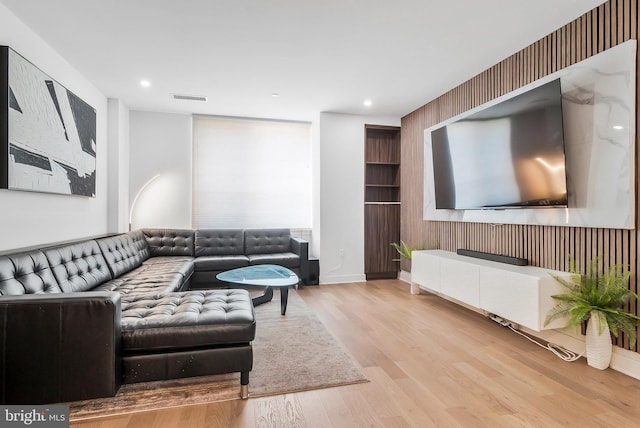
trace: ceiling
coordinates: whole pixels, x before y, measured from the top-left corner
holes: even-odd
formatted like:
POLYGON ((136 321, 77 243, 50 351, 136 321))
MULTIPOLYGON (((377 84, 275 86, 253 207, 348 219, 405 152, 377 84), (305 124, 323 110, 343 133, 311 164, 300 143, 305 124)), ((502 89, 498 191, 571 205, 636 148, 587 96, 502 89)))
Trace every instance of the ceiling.
POLYGON ((108 97, 120 99, 132 110, 195 113, 300 120, 312 120, 320 111, 401 117, 598 5, 602 0, 227 0, 0 0, 6 6, 108 97), (171 94, 206 95, 209 102, 173 100, 171 94), (152 85, 145 89, 138 83, 144 78, 152 85), (370 108, 363 105, 365 98, 372 101, 370 108))

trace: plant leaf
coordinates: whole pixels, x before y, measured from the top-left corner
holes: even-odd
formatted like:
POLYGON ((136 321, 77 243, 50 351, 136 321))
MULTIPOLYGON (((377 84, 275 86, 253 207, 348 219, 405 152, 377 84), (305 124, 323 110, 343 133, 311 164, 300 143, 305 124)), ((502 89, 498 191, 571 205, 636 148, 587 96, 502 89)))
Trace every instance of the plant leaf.
POLYGON ((596 257, 588 264, 585 275, 577 272, 575 260, 569 255, 569 272, 572 274, 569 279, 559 277, 554 274, 550 275, 567 290, 563 294, 550 296, 559 303, 549 311, 545 319, 545 326, 555 319, 566 317, 571 326, 578 327, 593 314, 598 323, 598 327, 601 333, 606 326, 612 334, 617 337, 620 331, 629 336, 630 347, 635 346, 637 335, 637 328, 640 323, 640 317, 623 309, 630 301, 638 299, 638 295, 628 288, 630 272, 624 270, 623 266, 615 265, 608 268, 603 273, 599 273, 600 258, 596 257))

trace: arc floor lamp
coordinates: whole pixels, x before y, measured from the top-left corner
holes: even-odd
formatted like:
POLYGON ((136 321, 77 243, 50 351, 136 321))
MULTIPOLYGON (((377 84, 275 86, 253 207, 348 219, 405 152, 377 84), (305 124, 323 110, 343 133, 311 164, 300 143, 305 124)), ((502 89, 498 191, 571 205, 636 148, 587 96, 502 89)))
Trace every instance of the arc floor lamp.
POLYGON ((155 180, 160 177, 161 174, 157 174, 152 177, 146 182, 144 184, 137 193, 134 199, 133 200, 130 210, 129 217, 129 231, 133 230, 132 229, 132 223, 134 211, 138 199, 147 187, 155 180))

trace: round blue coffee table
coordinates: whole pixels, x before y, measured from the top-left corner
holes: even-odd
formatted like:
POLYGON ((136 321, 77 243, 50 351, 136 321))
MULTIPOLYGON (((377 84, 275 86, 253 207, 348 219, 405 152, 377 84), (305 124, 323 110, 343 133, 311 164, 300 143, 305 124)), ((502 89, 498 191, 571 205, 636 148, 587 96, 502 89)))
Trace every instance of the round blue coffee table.
POLYGON ((224 282, 246 286, 251 286, 266 287, 264 294, 253 299, 253 304, 258 305, 272 300, 273 296, 273 288, 280 288, 281 304, 281 314, 285 316, 288 297, 288 287, 299 283, 299 278, 293 271, 281 266, 264 264, 266 265, 256 265, 234 269, 220 273, 216 275, 217 279, 224 282))

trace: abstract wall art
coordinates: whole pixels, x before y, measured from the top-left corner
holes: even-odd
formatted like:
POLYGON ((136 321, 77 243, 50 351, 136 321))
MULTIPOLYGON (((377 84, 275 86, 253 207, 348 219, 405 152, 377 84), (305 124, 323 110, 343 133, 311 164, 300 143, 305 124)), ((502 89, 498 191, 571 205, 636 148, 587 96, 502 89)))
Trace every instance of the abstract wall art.
POLYGON ((96 181, 96 110, 88 104, 10 48, 5 46, 0 46, 0 109, 0 187, 5 189, 95 197, 96 181))

